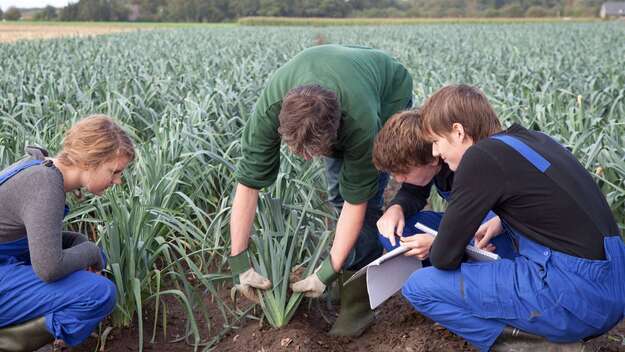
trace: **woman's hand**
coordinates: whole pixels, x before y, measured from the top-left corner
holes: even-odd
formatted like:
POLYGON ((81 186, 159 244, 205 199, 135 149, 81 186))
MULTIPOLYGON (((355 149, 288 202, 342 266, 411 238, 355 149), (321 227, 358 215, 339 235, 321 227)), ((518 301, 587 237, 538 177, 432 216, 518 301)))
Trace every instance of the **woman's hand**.
POLYGON ((434 236, 427 234, 415 234, 415 235, 403 237, 401 239, 401 245, 410 249, 403 255, 410 256, 414 256, 421 260, 424 260, 428 258, 430 249, 433 241, 434 240, 434 236))

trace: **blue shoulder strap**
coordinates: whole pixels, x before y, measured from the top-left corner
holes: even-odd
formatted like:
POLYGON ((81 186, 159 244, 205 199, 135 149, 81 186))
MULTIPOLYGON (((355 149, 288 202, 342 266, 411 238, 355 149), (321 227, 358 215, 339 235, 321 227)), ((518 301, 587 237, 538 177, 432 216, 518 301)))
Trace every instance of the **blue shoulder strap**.
MULTIPOLYGON (((1 185, 14 176, 20 172, 30 167, 41 164, 45 162, 45 160, 29 160, 16 165, 11 168, 6 170, 0 174, 0 185, 1 185)), ((70 210, 66 203, 64 209, 64 216, 67 216, 70 210)))
POLYGON ((4 171, 0 175, 0 185, 1 185, 8 180, 20 172, 28 168, 33 166, 42 164, 45 160, 29 160, 18 164, 4 171))
POLYGON ((497 135, 495 136, 491 136, 490 138, 496 139, 501 141, 509 146, 519 153, 541 172, 544 173, 552 164, 548 161, 533 149, 523 142, 517 138, 507 135, 497 135))

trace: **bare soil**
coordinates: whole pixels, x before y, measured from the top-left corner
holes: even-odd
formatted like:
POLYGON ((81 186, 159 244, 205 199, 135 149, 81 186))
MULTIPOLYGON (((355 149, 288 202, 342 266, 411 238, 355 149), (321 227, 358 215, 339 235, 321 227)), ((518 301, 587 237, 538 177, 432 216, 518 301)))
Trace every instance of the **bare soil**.
MULTIPOLYGON (((243 323, 241 328, 227 333, 213 350, 227 352, 309 351, 314 352, 334 351, 339 352, 439 352, 453 351, 466 352, 478 351, 465 341, 416 312, 401 295, 396 295, 376 310, 376 321, 360 338, 345 338, 328 336, 327 333, 336 314, 335 308, 323 300, 304 301, 293 319, 286 327, 275 329, 256 320, 250 319, 243 323)), ((170 307, 166 337, 160 324, 155 344, 150 342, 152 322, 149 318, 145 320, 144 350, 158 352, 173 352, 192 351, 194 347, 184 342, 172 342, 183 336, 185 323, 183 310, 173 302, 168 302, 170 307)), ((587 343, 583 351, 610 352, 625 352, 625 320, 608 333, 587 343)), ((103 351, 138 351, 138 332, 136 322, 131 329, 117 329, 109 336, 103 351)), ((63 351, 91 352, 96 350, 97 340, 94 336, 81 346, 63 351)), ((212 323, 214 327, 212 334, 217 333, 223 325, 216 308, 213 308, 212 323)), ((534 349, 510 350, 510 352, 541 352, 534 349)), ((52 347, 45 347, 38 352, 52 352, 52 347)), ((225 298, 230 292, 225 287, 221 292, 225 298)), ((211 337, 211 333, 206 332, 204 337, 211 337)))
POLYGON ((22 40, 43 39, 49 39, 63 37, 77 37, 92 36, 120 32, 133 31, 139 29, 135 26, 113 25, 111 26, 99 24, 90 25, 86 24, 75 25, 67 24, 69 25, 57 24, 52 25, 40 24, 19 24, 7 22, 5 23, 0 22, 0 43, 8 43, 22 40))

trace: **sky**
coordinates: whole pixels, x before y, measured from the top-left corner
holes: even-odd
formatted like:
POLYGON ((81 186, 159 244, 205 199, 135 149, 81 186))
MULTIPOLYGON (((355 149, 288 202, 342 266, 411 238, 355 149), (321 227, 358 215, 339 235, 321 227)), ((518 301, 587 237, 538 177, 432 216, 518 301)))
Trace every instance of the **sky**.
POLYGON ((0 9, 5 10, 12 6, 23 8, 34 8, 32 7, 42 8, 47 5, 51 5, 57 7, 62 7, 66 6, 70 2, 74 2, 77 0, 0 0, 0 9))

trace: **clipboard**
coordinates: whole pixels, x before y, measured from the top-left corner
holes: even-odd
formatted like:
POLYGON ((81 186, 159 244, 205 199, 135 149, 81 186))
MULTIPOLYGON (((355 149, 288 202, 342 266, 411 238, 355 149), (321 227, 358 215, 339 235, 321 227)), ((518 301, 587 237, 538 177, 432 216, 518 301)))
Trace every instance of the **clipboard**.
MULTIPOLYGON (((403 254, 408 251, 408 248, 401 245, 378 258, 359 270, 343 284, 345 285, 366 274, 367 288, 369 296, 369 302, 372 310, 377 307, 400 290, 412 273, 422 268, 422 262, 414 257, 404 256, 403 254)), ((483 250, 469 244, 466 248, 467 255, 472 259, 478 261, 492 261, 500 259, 499 255, 483 250)), ((415 227, 425 233, 436 236, 438 231, 436 231, 418 222, 415 227)))
POLYGON ((371 309, 375 308, 399 291, 411 274, 422 267, 421 261, 416 258, 402 255, 408 248, 400 246, 385 254, 359 270, 343 284, 346 285, 358 278, 366 274, 367 288, 369 296, 369 301, 371 309))

